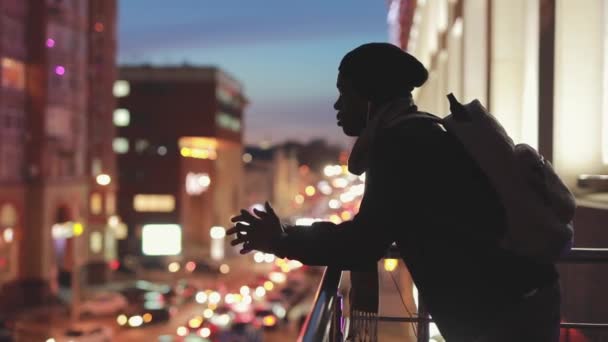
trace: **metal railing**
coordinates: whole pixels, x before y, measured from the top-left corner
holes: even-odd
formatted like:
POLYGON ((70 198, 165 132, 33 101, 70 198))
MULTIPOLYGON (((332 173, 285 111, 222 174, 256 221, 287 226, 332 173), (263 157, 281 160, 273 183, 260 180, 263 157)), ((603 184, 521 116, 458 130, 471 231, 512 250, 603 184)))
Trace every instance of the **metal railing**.
MULTIPOLYGON (((344 327, 342 313, 342 299, 338 292, 338 286, 340 281, 342 270, 337 268, 327 267, 325 271, 315 297, 314 305, 301 330, 298 342, 343 341, 344 327)), ((558 263, 565 264, 608 264, 608 248, 573 248, 570 253, 562 258, 558 263)), ((408 322, 417 324, 417 342, 429 342, 429 324, 433 322, 424 309, 424 305, 419 305, 419 310, 416 317, 401 317, 379 316, 377 321, 386 322, 408 322)), ((564 328, 604 330, 608 331, 608 323, 562 322, 559 327, 564 328)), ((387 253, 386 258, 400 258, 398 249, 392 246, 387 253)), ((417 302, 422 303, 420 296, 417 302)))

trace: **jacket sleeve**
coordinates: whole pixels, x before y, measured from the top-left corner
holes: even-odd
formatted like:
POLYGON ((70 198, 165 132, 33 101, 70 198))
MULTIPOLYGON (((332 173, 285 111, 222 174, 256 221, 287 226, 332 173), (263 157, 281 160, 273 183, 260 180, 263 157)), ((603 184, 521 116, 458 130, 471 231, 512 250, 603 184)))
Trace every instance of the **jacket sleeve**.
POLYGON ((415 222, 414 217, 417 211, 415 198, 421 183, 419 170, 428 162, 424 139, 418 134, 404 136, 400 134, 388 134, 379 138, 373 148, 372 159, 367 178, 368 182, 359 212, 352 220, 336 224, 329 222, 317 222, 310 226, 302 226, 288 227, 282 237, 276 244, 275 255, 298 260, 309 265, 337 266, 343 269, 359 269, 374 264, 383 257, 387 249, 394 241, 398 230, 403 228, 403 222, 415 222))

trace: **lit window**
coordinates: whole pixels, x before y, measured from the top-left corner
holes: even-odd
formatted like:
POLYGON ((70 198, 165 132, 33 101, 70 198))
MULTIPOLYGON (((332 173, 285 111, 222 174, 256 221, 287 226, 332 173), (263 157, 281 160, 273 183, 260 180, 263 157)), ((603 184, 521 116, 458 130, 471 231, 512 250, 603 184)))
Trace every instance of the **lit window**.
POLYGON ((133 201, 133 206, 135 211, 140 212, 170 212, 174 211, 175 207, 175 197, 172 195, 146 194, 139 194, 134 196, 133 201))
POLYGON ((124 154, 128 152, 129 148, 129 143, 128 139, 119 137, 120 138, 115 138, 113 141, 113 148, 114 152, 120 154, 124 154))
POLYGON ((113 111, 113 122, 115 126, 122 127, 128 126, 130 122, 130 113, 128 109, 123 108, 119 108, 113 111))
POLYGON ((24 64, 20 61, 13 59, 4 57, 6 58, 2 58, 1 65, 2 86, 5 87, 21 90, 24 89, 25 83, 25 69, 24 64))
POLYGON ((90 234, 89 240, 90 238, 90 248, 91 252, 95 253, 99 253, 102 251, 103 243, 103 239, 102 235, 99 231, 95 231, 90 234))
POLYGON ((114 193, 112 193, 110 192, 106 194, 106 214, 109 215, 114 215, 116 211, 116 201, 114 193))
POLYGON ((129 95, 130 91, 130 85, 128 81, 122 80, 118 80, 114 82, 113 91, 113 95, 116 97, 125 97, 129 95))
POLYGON ((16 209, 13 205, 9 204, 4 204, 0 209, 0 226, 15 226, 17 223, 17 213, 16 209))
POLYGON ((206 173, 195 173, 189 172, 186 177, 185 187, 186 191, 189 195, 199 195, 207 190, 211 182, 209 175, 206 173))
POLYGON ((149 142, 147 140, 143 139, 138 139, 135 144, 135 148, 136 152, 141 153, 145 151, 148 147, 149 146, 149 142))
POLYGON ((102 210, 102 198, 101 194, 97 193, 92 193, 90 199, 90 210, 92 214, 97 215, 101 214, 102 210))

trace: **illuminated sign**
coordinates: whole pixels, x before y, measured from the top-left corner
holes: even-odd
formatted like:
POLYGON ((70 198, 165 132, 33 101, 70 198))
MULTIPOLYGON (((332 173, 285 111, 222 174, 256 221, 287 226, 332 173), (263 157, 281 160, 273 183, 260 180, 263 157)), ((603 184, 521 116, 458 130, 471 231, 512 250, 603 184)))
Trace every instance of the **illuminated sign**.
POLYGON ((140 212, 171 212, 175 210, 175 197, 172 195, 146 194, 136 194, 133 199, 133 206, 135 211, 140 212))
POLYGON ((182 236, 181 227, 176 224, 149 224, 142 227, 142 251, 144 255, 149 255, 153 256, 162 255, 177 255, 181 253, 182 247, 182 236))
POLYGON ((187 194, 192 195, 199 195, 207 190, 211 182, 209 175, 206 173, 193 173, 191 172, 187 174, 186 179, 185 186, 187 194))
POLYGON ((226 113, 221 112, 217 114, 216 121, 216 122, 219 127, 230 130, 235 132, 239 132, 241 128, 241 122, 239 119, 232 116, 226 113))

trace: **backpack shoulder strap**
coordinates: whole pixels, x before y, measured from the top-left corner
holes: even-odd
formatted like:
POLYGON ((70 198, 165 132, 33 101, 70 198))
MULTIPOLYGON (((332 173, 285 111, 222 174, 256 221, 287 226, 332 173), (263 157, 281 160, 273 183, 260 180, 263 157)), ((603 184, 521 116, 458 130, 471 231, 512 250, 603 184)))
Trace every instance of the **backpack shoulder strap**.
POLYGON ((411 113, 404 115, 403 115, 396 119, 391 123, 391 126, 395 126, 403 124, 403 123, 408 121, 417 119, 424 120, 429 120, 434 122, 442 126, 443 126, 443 119, 435 115, 425 112, 413 112, 415 113, 411 113))

